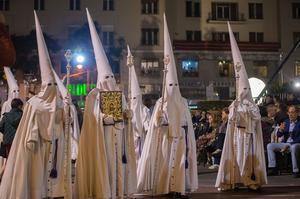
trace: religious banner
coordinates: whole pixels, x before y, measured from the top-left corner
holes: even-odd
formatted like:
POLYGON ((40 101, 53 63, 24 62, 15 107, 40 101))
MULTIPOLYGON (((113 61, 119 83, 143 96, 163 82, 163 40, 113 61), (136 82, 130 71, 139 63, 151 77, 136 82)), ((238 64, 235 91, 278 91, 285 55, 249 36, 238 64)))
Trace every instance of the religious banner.
POLYGON ((101 110, 104 114, 108 115, 112 115, 114 117, 114 121, 119 122, 123 120, 122 103, 122 92, 120 91, 103 91, 101 92, 100 92, 101 110))

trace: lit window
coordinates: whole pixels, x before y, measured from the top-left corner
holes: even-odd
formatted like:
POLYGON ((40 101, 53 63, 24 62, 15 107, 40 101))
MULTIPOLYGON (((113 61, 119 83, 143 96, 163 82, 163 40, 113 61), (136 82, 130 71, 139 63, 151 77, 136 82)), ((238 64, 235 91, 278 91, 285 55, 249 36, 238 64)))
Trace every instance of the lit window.
POLYGON ((182 63, 182 76, 187 77, 198 77, 199 66, 199 62, 196 60, 183 60, 182 63))
POLYGON ((300 61, 296 61, 295 64, 295 76, 300 76, 300 61))
POLYGON ((231 77, 233 76, 232 69, 232 62, 227 60, 220 60, 218 61, 219 75, 221 77, 231 77))
POLYGON ((160 74, 159 61, 155 59, 154 60, 152 59, 145 59, 141 61, 141 70, 142 74, 153 75, 158 75, 160 74))
POLYGON ((256 61, 254 62, 253 63, 253 72, 254 76, 266 78, 264 77, 267 77, 268 73, 268 65, 266 61, 256 61))

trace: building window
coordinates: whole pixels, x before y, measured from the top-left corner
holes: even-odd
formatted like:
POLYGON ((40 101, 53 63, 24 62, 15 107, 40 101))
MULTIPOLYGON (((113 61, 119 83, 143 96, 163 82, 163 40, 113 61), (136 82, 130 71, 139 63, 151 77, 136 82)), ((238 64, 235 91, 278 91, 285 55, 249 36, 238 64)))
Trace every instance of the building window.
POLYGON ((294 19, 300 19, 300 3, 292 3, 292 14, 294 19))
POLYGON ((141 62, 141 71, 143 75, 158 75, 160 74, 159 61, 156 59, 143 59, 141 62))
POLYGON ((186 31, 186 40, 189 41, 201 41, 201 31, 186 31))
POLYGON ((263 4, 261 3, 250 3, 248 4, 249 8, 249 19, 263 19, 263 4))
POLYGON ((265 78, 267 77, 268 73, 268 68, 267 64, 268 65, 266 61, 256 61, 254 62, 253 63, 253 72, 254 76, 265 78))
POLYGON ((231 62, 227 60, 222 60, 218 61, 219 76, 222 77, 231 77, 233 76, 232 69, 232 62, 231 62))
POLYGON ((199 66, 199 62, 196 60, 183 60, 182 63, 182 76, 187 77, 198 77, 199 66))
POLYGON ((295 76, 300 76, 300 61, 295 61, 295 76))
POLYGON ((106 31, 108 32, 103 32, 102 35, 102 41, 104 46, 114 46, 114 32, 110 31, 106 31))
POLYGON ((142 31, 142 45, 158 45, 158 35, 159 29, 157 28, 143 28, 142 31))
POLYGON ((4 11, 8 11, 9 10, 9 6, 10 2, 9 0, 0 0, 0 10, 4 11))
POLYGON ((114 0, 103 0, 103 10, 106 11, 113 11, 114 9, 114 0))
MULTIPOLYGON (((229 37, 229 33, 227 32, 212 32, 212 41, 219 42, 228 42, 230 40, 229 37)), ((239 41, 239 33, 237 32, 232 33, 234 34, 236 40, 239 41)))
POLYGON ((201 7, 200 0, 186 0, 186 17, 200 17, 201 15, 201 7))
POLYGON ((295 45, 300 39, 300 32, 294 32, 293 35, 293 39, 295 45))
POLYGON ((70 7, 69 5, 70 9, 71 10, 80 10, 80 0, 70 0, 70 7))
POLYGON ((229 3, 213 2, 212 5, 212 20, 216 20, 225 21, 223 20, 237 21, 238 19, 238 4, 236 3, 229 3))
POLYGON ((34 10, 40 10, 38 11, 45 10, 45 0, 34 0, 34 10))
POLYGON ((264 42, 264 33, 262 32, 249 32, 249 42, 261 43, 264 42))
POLYGON ((142 14, 158 14, 158 2, 159 4, 158 0, 142 0, 142 14))

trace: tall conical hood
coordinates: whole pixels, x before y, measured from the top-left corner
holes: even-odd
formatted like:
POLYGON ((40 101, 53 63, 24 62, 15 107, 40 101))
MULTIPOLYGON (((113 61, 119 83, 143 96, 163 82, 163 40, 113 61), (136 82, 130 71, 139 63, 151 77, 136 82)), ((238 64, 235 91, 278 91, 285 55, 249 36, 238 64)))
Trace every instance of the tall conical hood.
POLYGON ((12 73, 10 69, 11 68, 5 67, 4 66, 4 71, 6 76, 9 89, 8 98, 14 99, 13 98, 19 97, 19 88, 17 82, 12 73))
POLYGON ((165 13, 164 16, 164 58, 168 59, 166 80, 165 91, 166 101, 165 105, 167 110, 169 123, 170 132, 170 136, 174 136, 175 137, 180 136, 180 134, 181 114, 185 111, 183 111, 184 104, 183 104, 178 82, 176 66, 170 37, 168 28, 165 13))
POLYGON ((38 18, 35 11, 34 12, 36 28, 36 33, 38 49, 39 61, 40 70, 41 74, 42 85, 46 85, 46 84, 55 82, 54 77, 52 71, 52 66, 48 51, 41 28, 38 18))
POLYGON ((90 32, 91 38, 95 56, 98 74, 97 84, 98 88, 100 86, 101 88, 101 82, 106 81, 107 81, 107 79, 113 78, 114 80, 114 76, 111 68, 106 55, 102 44, 97 32, 93 21, 88 9, 86 9, 88 21, 90 32))
POLYGON ((238 100, 249 99, 247 100, 253 101, 252 94, 251 95, 250 85, 248 79, 248 77, 245 66, 243 62, 241 54, 236 41, 230 25, 228 21, 228 27, 230 39, 231 48, 234 65, 235 72, 236 76, 236 80, 237 88, 238 89, 237 94, 238 100))
MULTIPOLYGON (((140 87, 139 84, 136 74, 134 65, 130 67, 131 73, 130 71, 131 78, 130 76, 131 80, 131 97, 136 97, 140 95, 141 95, 140 87)), ((129 46, 127 46, 128 53, 128 57, 131 56, 132 56, 129 46)))
POLYGON ((169 85, 171 84, 173 85, 175 90, 180 93, 179 88, 177 73, 175 60, 173 52, 172 45, 170 37, 167 23, 165 13, 164 16, 164 58, 168 58, 169 61, 167 66, 166 85, 166 90, 169 94, 170 96, 171 92, 169 85))

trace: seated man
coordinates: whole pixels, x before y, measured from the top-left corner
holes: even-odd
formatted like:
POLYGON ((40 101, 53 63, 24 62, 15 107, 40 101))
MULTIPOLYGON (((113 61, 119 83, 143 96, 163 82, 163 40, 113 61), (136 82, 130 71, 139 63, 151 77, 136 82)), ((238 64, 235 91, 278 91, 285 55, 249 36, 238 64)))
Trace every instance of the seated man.
POLYGON ((292 105, 288 109, 288 111, 289 119, 285 120, 285 122, 281 124, 277 133, 277 137, 282 137, 284 142, 280 143, 271 143, 267 145, 268 159, 269 164, 268 166, 270 170, 269 175, 276 175, 277 171, 276 166, 276 159, 275 152, 278 151, 284 152, 285 151, 289 151, 291 152, 293 172, 293 176, 297 178, 300 177, 299 168, 297 164, 299 157, 297 157, 297 153, 299 153, 300 147, 300 118, 298 118, 298 111, 296 107, 292 105))

